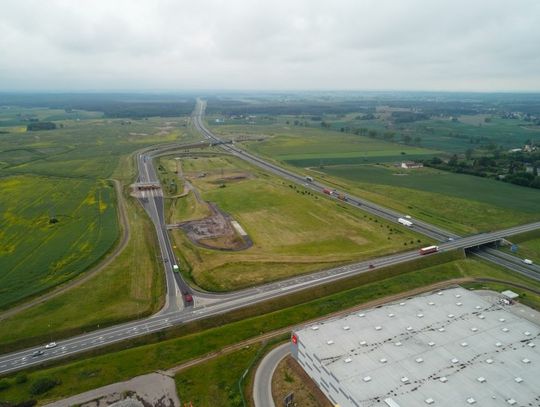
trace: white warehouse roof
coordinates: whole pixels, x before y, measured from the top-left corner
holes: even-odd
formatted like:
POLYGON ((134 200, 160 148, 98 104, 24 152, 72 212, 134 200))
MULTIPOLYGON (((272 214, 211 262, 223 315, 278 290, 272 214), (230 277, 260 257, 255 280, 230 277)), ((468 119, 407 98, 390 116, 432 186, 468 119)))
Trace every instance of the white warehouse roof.
POLYGON ((293 332, 292 354, 330 400, 342 407, 393 406, 479 406, 540 405, 540 326, 512 313, 507 306, 493 302, 473 292, 459 287, 416 297, 308 326, 293 332))

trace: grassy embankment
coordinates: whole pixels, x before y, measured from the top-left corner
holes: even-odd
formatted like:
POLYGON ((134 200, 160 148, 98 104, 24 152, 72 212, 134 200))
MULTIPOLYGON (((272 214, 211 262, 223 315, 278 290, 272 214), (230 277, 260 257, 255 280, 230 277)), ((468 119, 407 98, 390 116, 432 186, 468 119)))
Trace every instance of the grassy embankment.
MULTIPOLYGON (((251 151, 280 162, 296 172, 311 175, 338 188, 349 190, 357 195, 461 234, 467 234, 497 229, 538 220, 538 203, 540 199, 540 191, 492 180, 460 174, 453 174, 431 169, 411 170, 405 171, 394 168, 392 164, 406 160, 431 157, 438 151, 417 147, 413 147, 352 135, 314 129, 294 128, 286 131, 278 126, 215 126, 215 130, 225 135, 234 130, 255 133, 266 129, 271 136, 262 142, 254 141, 242 143, 251 151), (312 167, 307 171, 299 168, 312 167)), ((440 146, 445 147, 442 140, 440 146)))
MULTIPOLYGON (((9 177, 0 179, 0 183, 24 177, 40 177, 41 183, 20 183, 10 192, 15 195, 24 195, 28 202, 39 201, 35 199, 36 191, 53 191, 49 194, 56 199, 54 209, 61 222, 52 226, 64 223, 66 227, 72 223, 88 234, 96 228, 82 226, 95 218, 82 216, 87 212, 95 217, 99 208, 114 209, 115 201, 105 203, 96 199, 95 189, 86 190, 82 187, 95 184, 109 187, 109 182, 104 178, 114 178, 122 182, 131 232, 129 243, 125 249, 114 261, 92 278, 77 286, 43 303, 21 312, 0 322, 0 346, 5 351, 72 335, 128 319, 140 317, 157 311, 162 304, 163 280, 156 254, 155 237, 153 226, 140 206, 134 199, 129 197, 129 185, 136 174, 129 151, 156 143, 183 139, 182 130, 165 126, 162 119, 151 119, 122 125, 120 120, 98 120, 75 122, 66 121, 64 127, 56 132, 38 132, 32 137, 24 133, 17 144, 38 142, 53 145, 66 143, 80 156, 80 160, 72 161, 73 156, 40 158, 12 164, 0 173, 9 177), (76 205, 74 198, 80 195, 85 198, 77 217, 67 216, 69 205, 76 205), (33 175, 10 175, 23 170, 33 175), (88 172, 83 176, 79 165, 85 165, 88 172), (71 178, 63 178, 66 167, 70 168, 67 174, 71 178), (94 131, 100 130, 100 136, 96 138, 94 131), (40 175, 44 169, 52 174, 40 175), (101 150, 114 149, 114 154, 101 150), (84 140, 80 145, 74 144, 80 139, 84 140), (102 162, 102 156, 106 159, 107 163, 102 162), (49 185, 54 181, 53 188, 49 185)), ((60 250, 82 239, 78 236, 70 236, 62 231, 57 235, 57 245, 52 249, 60 250)), ((28 267, 24 264, 17 270, 2 269, 4 279, 18 281, 24 273, 29 273, 28 267)), ((20 232, 31 236, 36 235, 35 227, 29 220, 16 222, 20 232)), ((42 245, 32 251, 32 257, 38 259, 51 253, 45 251, 46 246, 42 245)), ((16 258, 22 251, 22 247, 18 245, 10 256, 0 258, 0 262, 16 258)), ((116 217, 113 210, 110 222, 104 222, 106 227, 114 224, 116 217)), ((2 238, 8 239, 13 238, 13 234, 3 233, 2 238)), ((22 212, 21 219, 28 214, 23 208, 15 208, 22 212)), ((3 141, 10 140, 11 134, 3 135, 3 141)), ((59 276, 69 270, 66 264, 59 276)), ((46 281, 52 280, 55 275, 47 275, 46 281)), ((84 247, 88 252, 93 248, 90 244, 84 247)), ((40 194, 41 200, 47 203, 47 199, 40 194)), ((44 241, 48 244, 53 243, 50 238, 44 241)), ((47 213, 49 205, 43 209, 47 213)), ((90 261, 83 257, 80 261, 90 261)), ((36 282, 42 281, 38 275, 36 282)), ((194 137, 187 135, 189 141, 194 137)), ((49 264, 44 262, 45 269, 49 264)))
MULTIPOLYGON (((73 362, 60 366, 38 369, 28 373, 29 383, 15 384, 13 377, 7 379, 12 386, 0 393, 1 399, 17 401, 29 398, 28 389, 32 382, 41 377, 49 377, 59 380, 61 384, 44 395, 40 403, 49 401, 158 369, 165 369, 260 334, 293 325, 375 299, 445 280, 466 277, 482 277, 501 278, 518 283, 525 283, 539 290, 539 284, 479 261, 471 260, 456 260, 423 268, 421 264, 428 265, 445 259, 435 257, 420 259, 415 263, 392 268, 360 276, 350 280, 315 289, 234 312, 230 316, 226 315, 198 323, 174 328, 171 334, 184 336, 166 340, 168 334, 156 334, 149 336, 161 342, 73 362), (196 332, 203 327, 216 326, 220 326, 196 332), (284 306, 289 307, 276 311, 271 310, 284 306), (353 287, 340 292, 346 286, 353 287), (242 319, 237 322, 228 322, 236 319, 242 319)), ((531 304, 540 307, 540 296, 528 292, 525 299, 531 304)), ((194 381, 191 386, 203 385, 194 381)), ((196 377, 205 377, 203 372, 196 377)), ((524 290, 514 289, 520 293, 524 290)))
MULTIPOLYGON (((200 193, 203 199, 214 203, 240 223, 253 241, 253 246, 247 250, 228 252, 205 249, 192 244, 179 229, 172 232, 177 248, 177 253, 195 283, 209 290, 229 290, 279 279, 298 274, 414 248, 430 241, 405 228, 398 227, 337 202, 326 199, 251 166, 233 157, 220 155, 212 157, 186 158, 182 160, 183 171, 200 193)), ((196 213, 200 216, 205 205, 197 202, 192 196, 190 204, 182 205, 175 203, 176 212, 169 211, 176 221, 196 213)), ((188 199, 191 194, 176 201, 188 199)))

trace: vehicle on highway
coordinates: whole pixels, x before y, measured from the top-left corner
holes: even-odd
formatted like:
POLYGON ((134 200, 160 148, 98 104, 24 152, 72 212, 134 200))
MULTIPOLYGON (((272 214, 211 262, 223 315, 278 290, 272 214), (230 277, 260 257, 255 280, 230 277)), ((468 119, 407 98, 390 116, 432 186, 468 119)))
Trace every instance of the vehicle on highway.
POLYGON ((420 255, 424 255, 432 253, 438 252, 439 248, 438 246, 430 246, 419 249, 419 253, 420 255))
POLYGON ((31 356, 33 357, 37 357, 43 355, 44 353, 44 351, 42 350, 37 350, 33 352, 31 356))
POLYGON ((374 269, 375 267, 375 265, 371 264, 369 264, 369 269, 374 269))
POLYGON ((313 178, 311 176, 307 176, 305 177, 306 181, 311 182, 313 182, 313 178))
POLYGON ((57 346, 56 342, 51 342, 46 345, 45 346, 46 350, 47 349, 53 348, 57 346))
POLYGON ((533 261, 529 259, 523 259, 523 263, 527 264, 528 265, 532 265, 533 263, 533 261))
POLYGON ((193 298, 191 294, 186 292, 183 295, 185 302, 188 303, 188 304, 193 302, 193 298))
POLYGON ((410 220, 403 218, 399 217, 401 218, 398 218, 398 222, 403 225, 407 227, 411 227, 413 224, 410 220))
POLYGON ((177 273, 179 272, 179 266, 175 264, 173 266, 173 271, 177 273))
POLYGON ((409 215, 405 215, 405 218, 410 220, 411 219, 413 218, 409 215))
POLYGON ((455 240, 454 239, 453 237, 448 237, 447 241, 451 242, 455 240))

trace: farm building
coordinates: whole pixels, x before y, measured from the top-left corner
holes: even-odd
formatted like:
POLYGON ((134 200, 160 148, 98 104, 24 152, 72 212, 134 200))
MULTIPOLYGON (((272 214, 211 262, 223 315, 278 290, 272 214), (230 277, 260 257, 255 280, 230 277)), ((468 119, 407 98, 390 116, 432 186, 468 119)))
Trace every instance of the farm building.
POLYGON ((342 318, 324 321, 293 331, 291 349, 294 358, 333 404, 345 407, 466 406, 540 406, 540 328, 537 323, 540 313, 530 309, 523 315, 512 309, 518 305, 505 305, 493 297, 488 297, 457 287, 416 297, 349 315, 342 318))
POLYGON ((401 163, 401 168, 407 169, 411 169, 422 168, 423 166, 423 164, 412 161, 405 161, 401 163))

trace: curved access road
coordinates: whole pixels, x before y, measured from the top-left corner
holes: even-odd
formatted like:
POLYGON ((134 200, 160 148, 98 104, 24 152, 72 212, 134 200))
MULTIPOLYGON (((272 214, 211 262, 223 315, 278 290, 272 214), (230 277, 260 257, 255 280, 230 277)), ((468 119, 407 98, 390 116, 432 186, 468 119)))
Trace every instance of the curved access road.
POLYGON ((275 348, 263 358, 257 368, 255 375, 253 386, 253 396, 255 407, 276 407, 272 396, 272 379, 277 366, 286 356, 290 354, 290 344, 287 342, 275 348))

